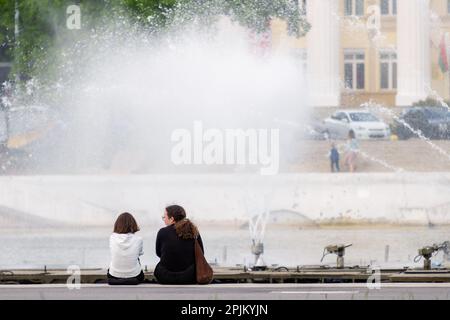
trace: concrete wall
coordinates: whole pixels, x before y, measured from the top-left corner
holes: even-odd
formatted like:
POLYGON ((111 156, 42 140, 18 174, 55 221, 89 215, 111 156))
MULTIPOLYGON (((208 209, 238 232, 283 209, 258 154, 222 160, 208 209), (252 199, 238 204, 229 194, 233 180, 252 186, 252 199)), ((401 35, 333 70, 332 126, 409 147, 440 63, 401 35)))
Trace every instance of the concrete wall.
POLYGON ((182 204, 187 210, 188 215, 196 221, 244 222, 267 208, 272 211, 293 213, 305 220, 316 223, 335 221, 360 222, 385 222, 397 224, 407 224, 450 223, 450 173, 381 173, 374 174, 289 174, 270 177, 254 175, 165 175, 123 176, 13 176, 0 178, 0 206, 31 215, 74 225, 105 226, 112 225, 118 213, 128 211, 134 214, 141 224, 160 222, 165 206, 172 203, 182 204))

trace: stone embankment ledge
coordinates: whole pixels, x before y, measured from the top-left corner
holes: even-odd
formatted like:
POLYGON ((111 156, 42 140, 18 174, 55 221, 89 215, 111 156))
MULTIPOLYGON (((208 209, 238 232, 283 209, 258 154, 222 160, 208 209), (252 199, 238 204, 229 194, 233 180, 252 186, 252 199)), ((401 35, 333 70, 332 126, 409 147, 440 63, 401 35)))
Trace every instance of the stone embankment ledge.
MULTIPOLYGON (((382 269, 378 271, 362 267, 348 267, 344 269, 337 269, 325 266, 309 267, 300 267, 288 268, 271 269, 263 271, 253 271, 242 268, 230 268, 218 267, 214 268, 214 279, 213 284, 220 283, 274 283, 365 283, 378 277, 379 281, 383 283, 398 283, 402 282, 413 283, 450 283, 450 269, 420 270, 422 269, 382 269)), ((0 284, 63 284, 69 282, 73 279, 73 273, 61 269, 49 270, 0 270, 0 284)), ((80 281, 87 284, 106 283, 106 269, 82 269, 80 273, 80 281)), ((156 282, 152 271, 145 271, 146 283, 154 283, 156 282)))

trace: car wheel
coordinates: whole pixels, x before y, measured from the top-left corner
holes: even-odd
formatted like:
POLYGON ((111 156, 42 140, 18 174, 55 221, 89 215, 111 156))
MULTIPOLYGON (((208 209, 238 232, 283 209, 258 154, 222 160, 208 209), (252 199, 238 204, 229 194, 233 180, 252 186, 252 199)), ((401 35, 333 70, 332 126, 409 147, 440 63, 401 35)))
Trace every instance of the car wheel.
POLYGON ((441 133, 438 127, 430 125, 429 125, 426 131, 428 133, 424 135, 430 139, 440 139, 441 137, 441 133))
POLYGON ((398 124, 396 132, 397 135, 400 140, 407 140, 411 138, 413 134, 412 133, 407 127, 402 124, 398 124))

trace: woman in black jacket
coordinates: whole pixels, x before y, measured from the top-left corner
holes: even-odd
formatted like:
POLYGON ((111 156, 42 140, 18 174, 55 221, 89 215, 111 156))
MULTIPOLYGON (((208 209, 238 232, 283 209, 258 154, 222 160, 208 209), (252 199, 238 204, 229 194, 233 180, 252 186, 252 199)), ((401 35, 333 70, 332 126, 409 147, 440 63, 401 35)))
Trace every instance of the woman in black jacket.
POLYGON ((166 208, 164 216, 162 218, 167 226, 159 230, 156 240, 156 255, 160 257, 160 261, 155 268, 154 273, 155 277, 160 284, 196 284, 195 254, 194 247, 196 237, 198 241, 203 252, 204 251, 201 237, 196 226, 186 218, 185 210, 181 206, 173 205, 166 208))

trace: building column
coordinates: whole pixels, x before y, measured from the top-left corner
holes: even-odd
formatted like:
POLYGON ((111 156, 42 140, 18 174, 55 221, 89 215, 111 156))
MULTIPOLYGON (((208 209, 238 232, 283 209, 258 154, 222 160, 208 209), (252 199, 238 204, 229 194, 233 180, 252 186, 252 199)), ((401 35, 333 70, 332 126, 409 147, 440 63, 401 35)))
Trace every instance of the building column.
POLYGON ((413 103, 426 98, 431 87, 431 71, 430 48, 430 0, 398 0, 397 27, 397 48, 398 70, 398 88, 396 102, 396 106, 408 106, 413 103))
POLYGON ((309 90, 311 102, 315 107, 335 107, 340 105, 340 85, 339 66, 340 30, 338 9, 339 7, 339 1, 333 0, 314 0, 312 1, 307 1, 307 16, 308 20, 311 24, 311 28, 307 35, 308 61, 308 76, 309 90))

